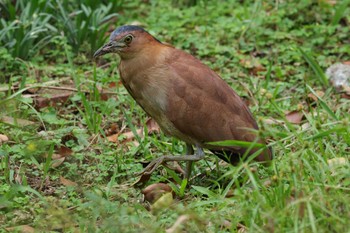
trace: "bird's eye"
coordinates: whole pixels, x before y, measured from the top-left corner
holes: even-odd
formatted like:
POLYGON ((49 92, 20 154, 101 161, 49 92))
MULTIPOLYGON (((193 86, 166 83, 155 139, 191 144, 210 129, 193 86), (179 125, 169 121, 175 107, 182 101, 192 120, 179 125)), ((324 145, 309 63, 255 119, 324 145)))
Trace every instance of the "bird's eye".
POLYGON ((124 42, 128 44, 131 43, 131 42, 133 38, 133 36, 129 35, 125 37, 124 42))

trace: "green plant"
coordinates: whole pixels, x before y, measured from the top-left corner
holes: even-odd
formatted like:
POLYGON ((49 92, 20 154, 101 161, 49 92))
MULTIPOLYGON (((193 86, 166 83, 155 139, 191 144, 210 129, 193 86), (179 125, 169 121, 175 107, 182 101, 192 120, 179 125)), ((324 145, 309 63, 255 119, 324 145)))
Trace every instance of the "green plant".
POLYGON ((52 16, 41 10, 48 8, 51 2, 41 1, 20 1, 16 1, 15 6, 10 2, 2 5, 7 7, 8 19, 1 18, 0 23, 0 41, 1 45, 7 48, 13 57, 17 57, 25 60, 29 58, 39 51, 42 48, 49 43, 55 32, 57 32, 56 28, 51 24, 52 16))
POLYGON ((89 46, 89 53, 91 54, 99 47, 103 44, 106 38, 106 33, 108 29, 109 25, 106 23, 119 15, 116 13, 111 13, 113 6, 113 2, 106 5, 102 4, 96 5, 98 4, 92 2, 82 3, 78 5, 79 10, 74 9, 71 13, 69 8, 70 2, 66 0, 62 2, 60 1, 56 1, 57 6, 59 10, 59 14, 56 16, 59 23, 60 21, 60 29, 63 30, 64 34, 67 38, 68 42, 73 48, 74 52, 78 52, 80 48, 84 45, 84 42, 88 42, 89 46))

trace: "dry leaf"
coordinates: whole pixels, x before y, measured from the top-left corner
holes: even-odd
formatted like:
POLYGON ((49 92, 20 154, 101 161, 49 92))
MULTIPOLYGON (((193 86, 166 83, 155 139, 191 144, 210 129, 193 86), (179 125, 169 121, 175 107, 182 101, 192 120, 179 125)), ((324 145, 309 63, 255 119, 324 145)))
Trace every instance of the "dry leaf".
POLYGON ((38 109, 43 108, 49 106, 56 106, 58 102, 59 103, 63 103, 67 102, 69 98, 72 94, 74 92, 70 91, 69 92, 65 91, 67 92, 56 94, 52 94, 51 97, 39 97, 34 99, 35 107, 38 109))
POLYGON ((112 135, 107 137, 107 140, 110 142, 118 142, 118 138, 119 134, 114 134, 112 135))
POLYGON ((345 165, 348 164, 348 160, 347 159, 343 157, 338 157, 340 158, 334 158, 327 160, 327 162, 330 168, 333 169, 339 166, 345 165))
POLYGON ((61 146, 57 148, 56 151, 57 154, 61 155, 61 157, 66 157, 72 155, 73 152, 72 149, 69 148, 65 146, 61 146))
POLYGON ((168 192, 164 194, 151 206, 152 213, 156 213, 162 210, 169 208, 169 207, 173 202, 173 194, 170 192, 168 192))
POLYGON ((51 167, 54 168, 58 167, 59 166, 64 162, 65 158, 66 157, 60 157, 62 158, 54 159, 52 161, 51 167))
POLYGON ((239 233, 243 233, 248 232, 248 230, 246 226, 240 223, 238 223, 237 226, 237 232, 239 233))
POLYGON ((79 185, 75 182, 65 178, 61 176, 60 177, 60 183, 65 186, 69 187, 70 186, 76 186, 79 185))
POLYGON ((7 136, 3 134, 0 134, 0 145, 3 143, 8 141, 9 140, 7 136))
POLYGON ((307 123, 302 124, 301 128, 302 130, 306 130, 306 129, 310 128, 310 123, 306 122, 307 123))
POLYGON ((153 118, 149 118, 146 123, 147 129, 149 134, 152 133, 158 133, 160 132, 160 128, 158 124, 153 118))
POLYGON ((181 229, 185 222, 189 220, 191 218, 190 215, 182 215, 180 216, 179 216, 175 223, 174 222, 173 226, 167 229, 166 228, 166 233, 173 233, 182 232, 181 229))
POLYGON ((144 184, 148 181, 149 181, 149 180, 151 176, 151 174, 145 175, 147 174, 142 174, 139 178, 139 179, 135 181, 132 185, 133 186, 140 186, 144 184))
POLYGON ((153 203, 158 200, 161 196, 165 194, 165 193, 172 192, 172 188, 168 185, 163 183, 155 183, 157 184, 152 184, 146 187, 142 192, 143 195, 144 193, 144 199, 149 202, 152 203, 153 203))
POLYGON ((35 231, 36 230, 32 227, 28 225, 22 225, 18 226, 5 228, 7 230, 5 231, 14 232, 29 233, 34 233, 35 231))
POLYGON ((264 119, 262 120, 264 124, 271 125, 284 125, 285 123, 284 121, 275 119, 273 118, 267 118, 269 119, 264 119))
POLYGON ((0 122, 2 122, 13 125, 22 126, 26 126, 35 124, 35 122, 29 121, 24 119, 14 118, 6 116, 4 116, 0 118, 0 122))
POLYGON ((249 59, 242 59, 240 60, 240 64, 244 67, 250 70, 253 75, 257 75, 259 72, 266 71, 266 68, 261 65, 257 59, 253 58, 249 59))
POLYGON ((293 111, 286 113, 286 118, 288 122, 295 124, 300 124, 302 119, 304 115, 303 112, 299 111, 293 111))
POLYGON ((228 220, 225 219, 220 225, 221 225, 221 228, 228 229, 230 229, 232 227, 232 223, 228 220))
POLYGON ((322 91, 317 90, 316 92, 317 96, 312 93, 310 93, 308 94, 308 98, 310 102, 310 103, 314 103, 318 102, 318 97, 322 97, 321 98, 324 96, 324 92, 322 91))
POLYGON ((350 99, 350 93, 349 95, 344 93, 341 95, 341 98, 348 99, 350 99))

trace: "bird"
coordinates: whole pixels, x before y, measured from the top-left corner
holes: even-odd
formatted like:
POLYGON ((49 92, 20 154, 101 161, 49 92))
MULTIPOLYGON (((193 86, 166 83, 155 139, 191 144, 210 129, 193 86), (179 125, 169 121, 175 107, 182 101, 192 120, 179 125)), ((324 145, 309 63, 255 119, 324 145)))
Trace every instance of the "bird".
POLYGON ((134 25, 125 25, 119 27, 112 32, 109 41, 95 52, 93 56, 95 58, 111 53, 119 54, 120 61, 118 68, 121 81, 128 92, 147 114, 155 120, 165 134, 179 139, 185 142, 187 148, 185 156, 165 155, 154 159, 139 175, 150 175, 159 165, 171 161, 186 161, 185 177, 189 179, 193 162, 203 159, 205 155, 204 149, 207 149, 224 161, 235 165, 242 160, 254 160, 263 163, 269 163, 272 159, 272 150, 256 133, 259 129, 258 125, 248 107, 236 92, 216 73, 206 65, 192 55, 171 45, 162 42, 148 32, 142 27, 134 25), (227 140, 248 142, 252 145, 263 145, 263 147, 229 146, 224 146, 213 143, 227 140))

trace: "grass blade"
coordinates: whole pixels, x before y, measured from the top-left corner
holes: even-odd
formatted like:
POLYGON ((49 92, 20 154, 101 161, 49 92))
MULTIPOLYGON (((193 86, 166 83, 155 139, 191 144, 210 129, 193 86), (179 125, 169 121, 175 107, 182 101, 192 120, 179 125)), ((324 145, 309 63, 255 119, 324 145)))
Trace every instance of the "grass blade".
POLYGON ((299 51, 305 60, 313 70, 315 74, 323 86, 325 87, 328 85, 328 81, 326 76, 321 68, 312 56, 304 51, 300 48, 298 48, 299 51))

